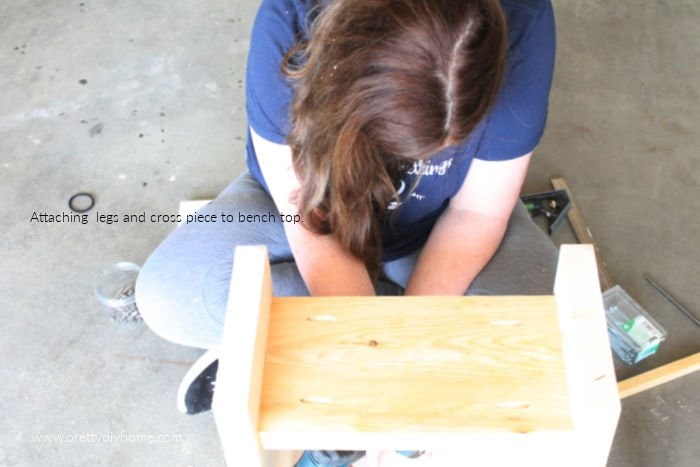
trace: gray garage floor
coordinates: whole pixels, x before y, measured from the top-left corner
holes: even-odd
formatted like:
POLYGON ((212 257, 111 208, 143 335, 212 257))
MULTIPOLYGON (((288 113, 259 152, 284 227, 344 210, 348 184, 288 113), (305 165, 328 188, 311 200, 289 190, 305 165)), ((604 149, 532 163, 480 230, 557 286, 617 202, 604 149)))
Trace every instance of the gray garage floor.
MULTIPOLYGON (((92 295, 91 285, 102 265, 122 259, 141 263, 173 226, 164 223, 124 224, 45 224, 29 223, 33 212, 62 212, 71 194, 90 190, 98 200, 93 213, 175 213, 179 200, 212 197, 243 169, 245 126, 243 85, 248 36, 257 1, 88 0, 84 1, 19 0, 0 4, 0 196, 4 200, 0 284, 1 326, 0 465, 223 465, 212 416, 184 417, 175 410, 175 392, 181 376, 200 352, 163 341, 142 325, 116 325, 107 320, 92 295)), ((558 59, 548 129, 532 167, 524 192, 548 191, 550 176, 566 176, 607 261, 611 275, 668 329, 669 337, 655 356, 631 368, 617 364, 618 380, 700 351, 700 331, 643 281, 642 272, 646 270, 700 316, 698 289, 700 254, 700 130, 700 3, 690 0, 608 1, 555 0, 559 36, 558 59)), ((625 400, 610 466, 696 466, 700 457, 700 372, 625 400)), ((566 241, 570 234, 563 226, 556 241, 566 241)))

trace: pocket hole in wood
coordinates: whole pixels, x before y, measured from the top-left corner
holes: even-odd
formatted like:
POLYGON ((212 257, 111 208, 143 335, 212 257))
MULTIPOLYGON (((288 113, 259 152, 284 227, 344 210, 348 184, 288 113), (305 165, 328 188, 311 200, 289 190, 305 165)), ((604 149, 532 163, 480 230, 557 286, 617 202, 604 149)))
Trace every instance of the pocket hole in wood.
POLYGON ((492 319, 491 324, 495 326, 518 326, 522 325, 522 322, 518 320, 493 320, 492 319))
POLYGON ((329 397, 319 396, 312 396, 308 397, 305 397, 300 399, 300 403, 301 402, 305 404, 333 404, 333 399, 329 397))
POLYGON ((306 319, 309 321, 320 321, 333 322, 337 320, 338 319, 334 316, 330 315, 319 314, 321 315, 316 315, 310 316, 306 319))
POLYGON ((523 401, 507 401, 505 402, 501 402, 496 404, 498 408, 517 409, 526 409, 530 407, 530 403, 523 401))

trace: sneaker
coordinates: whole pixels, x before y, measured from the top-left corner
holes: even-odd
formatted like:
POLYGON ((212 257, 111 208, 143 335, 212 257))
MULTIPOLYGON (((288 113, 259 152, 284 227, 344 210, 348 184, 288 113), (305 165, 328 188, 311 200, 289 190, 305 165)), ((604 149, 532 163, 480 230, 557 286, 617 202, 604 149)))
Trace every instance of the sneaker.
POLYGON ((351 467, 352 463, 365 456, 365 451, 305 451, 294 467, 351 467))
POLYGON ((184 377, 178 389, 177 400, 178 408, 181 413, 192 415, 211 410, 212 405, 213 395, 218 367, 218 353, 214 350, 207 350, 190 368, 184 377))
POLYGON ((318 467, 319 465, 313 459, 311 455, 310 451, 304 451, 303 455, 302 456, 295 465, 294 467, 318 467))

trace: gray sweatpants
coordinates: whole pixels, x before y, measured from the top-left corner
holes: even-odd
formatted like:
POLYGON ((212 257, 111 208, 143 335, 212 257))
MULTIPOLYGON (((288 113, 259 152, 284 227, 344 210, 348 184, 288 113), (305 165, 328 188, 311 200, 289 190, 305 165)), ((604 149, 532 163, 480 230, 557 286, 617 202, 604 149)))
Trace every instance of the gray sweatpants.
MULTIPOLYGON (((154 332, 166 339, 186 346, 209 348, 219 343, 224 320, 235 245, 266 245, 270 256, 273 290, 275 296, 290 296, 309 295, 296 266, 274 203, 257 181, 247 172, 231 183, 214 201, 198 211, 204 214, 219 214, 223 212, 234 216, 234 222, 193 223, 180 226, 165 239, 150 256, 141 270, 136 287, 136 301, 144 320, 154 332), (238 222, 239 215, 274 213, 277 222, 238 222)), ((483 295, 528 295, 551 294, 556 268, 557 250, 543 230, 532 221, 522 203, 518 203, 511 217, 505 237, 496 254, 471 285, 466 294, 483 295)), ((383 265, 383 280, 378 286, 378 294, 399 294, 406 286, 420 251, 416 252, 383 265)))

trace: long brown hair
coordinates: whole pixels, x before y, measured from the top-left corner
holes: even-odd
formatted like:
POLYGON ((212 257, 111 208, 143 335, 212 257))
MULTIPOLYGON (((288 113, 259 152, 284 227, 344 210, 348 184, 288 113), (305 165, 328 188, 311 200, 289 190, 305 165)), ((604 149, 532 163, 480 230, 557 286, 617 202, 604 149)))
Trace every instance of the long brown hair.
POLYGON ((395 195, 395 185, 401 174, 401 163, 429 157, 445 146, 464 141, 486 115, 496 98, 504 75, 507 40, 505 19, 498 0, 334 0, 312 22, 309 40, 298 44, 287 56, 285 71, 293 81, 294 95, 291 107, 291 130, 287 139, 292 149, 294 167, 301 182, 295 201, 306 226, 315 232, 334 234, 343 246, 356 257, 363 259, 371 273, 378 272, 382 250, 382 223, 387 206, 395 195))

